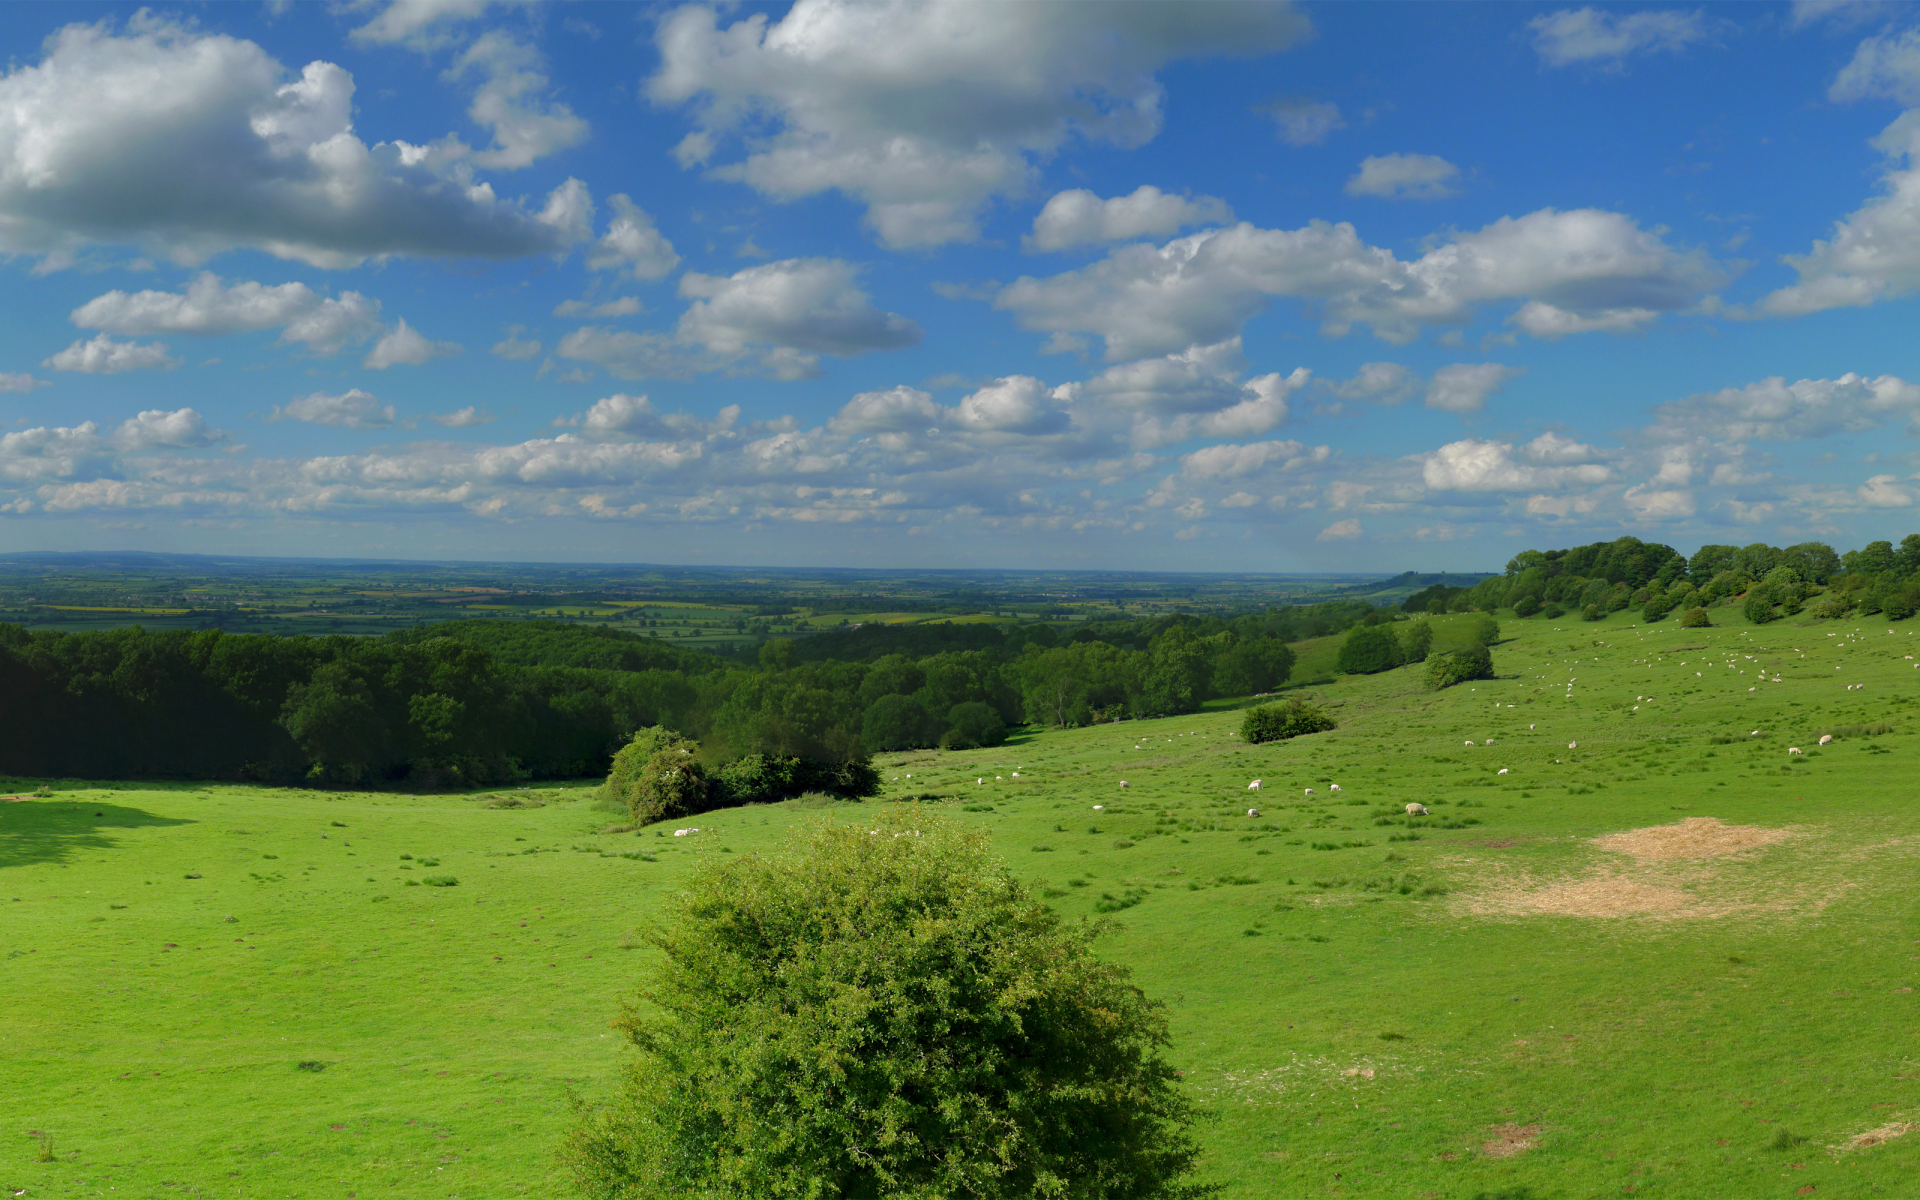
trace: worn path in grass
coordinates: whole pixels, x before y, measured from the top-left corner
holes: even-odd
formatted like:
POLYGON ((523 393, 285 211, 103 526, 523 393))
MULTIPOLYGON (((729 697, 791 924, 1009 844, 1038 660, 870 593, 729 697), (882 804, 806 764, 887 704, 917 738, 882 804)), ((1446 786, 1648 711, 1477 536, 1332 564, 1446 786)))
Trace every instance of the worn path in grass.
MULTIPOLYGON (((1623 616, 1599 624, 1507 621, 1497 680, 1426 694, 1417 667, 1311 688, 1343 723, 1337 731, 1275 746, 1240 746, 1233 711, 1030 735, 992 751, 887 756, 887 788, 992 831, 1004 856, 1064 914, 1114 918, 1104 949, 1171 1005, 1177 1061, 1210 1112, 1207 1170, 1237 1197, 1913 1196, 1919 1121, 1920 922, 1914 910, 1916 645, 1902 625, 1637 626, 1623 616), (1723 855, 1636 854, 1706 834, 1723 855), (1698 818, 1722 823, 1604 843, 1600 838, 1698 818)), ((707 815, 685 839, 666 828, 608 835, 584 788, 541 792, 545 807, 503 810, 469 798, 333 794, 226 787, 111 790, 57 784, 53 798, 0 805, 0 941, 10 1001, 0 1022, 0 1093, 9 1097, 0 1182, 35 1195, 492 1196, 564 1194, 550 1163, 569 1091, 606 1095, 622 1052, 609 1026, 647 951, 622 948, 661 892, 707 857, 771 849, 792 826, 865 811, 777 806, 707 815)))

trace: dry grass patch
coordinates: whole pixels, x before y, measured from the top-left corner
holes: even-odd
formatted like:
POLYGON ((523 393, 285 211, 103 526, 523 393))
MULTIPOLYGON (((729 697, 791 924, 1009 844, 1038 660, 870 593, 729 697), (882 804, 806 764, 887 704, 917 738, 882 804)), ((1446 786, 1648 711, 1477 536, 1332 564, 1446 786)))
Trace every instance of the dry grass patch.
POLYGON ((1836 1154, 1865 1149, 1903 1136, 1920 1129, 1920 1124, 1897 1121, 1855 1135, 1833 1148, 1836 1154))
POLYGON ((1536 1147, 1542 1127, 1538 1125, 1525 1125, 1503 1124, 1490 1128, 1494 1136, 1482 1144, 1481 1150, 1484 1155, 1494 1158, 1512 1158, 1536 1147))
POLYGON ((1713 817, 1694 817, 1669 825, 1656 826, 1607 835, 1594 839, 1594 844, 1605 850, 1627 855, 1641 861, 1698 860, 1736 855, 1763 848, 1797 836, 1796 831, 1752 826, 1728 825, 1713 817))

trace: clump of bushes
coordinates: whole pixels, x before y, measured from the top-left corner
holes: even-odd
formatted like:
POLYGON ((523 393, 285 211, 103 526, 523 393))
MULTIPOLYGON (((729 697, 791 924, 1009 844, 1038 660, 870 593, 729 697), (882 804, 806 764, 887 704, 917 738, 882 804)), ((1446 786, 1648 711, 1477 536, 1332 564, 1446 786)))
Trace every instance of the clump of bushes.
POLYGON ((1250 745, 1332 730, 1338 724, 1322 710, 1295 696, 1282 703, 1257 706, 1246 711, 1241 731, 1243 739, 1250 745))
POLYGON ((1476 645, 1432 658, 1429 662, 1426 680, 1429 689, 1438 690, 1470 680, 1495 678, 1490 651, 1483 645, 1476 645))
POLYGON ((1394 668, 1406 661, 1404 647, 1388 625, 1355 625, 1341 646, 1337 661, 1337 670, 1347 674, 1376 673, 1394 668))
POLYGON ((824 792, 843 798, 873 795, 879 790, 879 774, 864 755, 835 761, 795 755, 749 753, 709 769, 699 756, 700 745, 664 727, 643 728, 614 757, 611 771, 596 795, 598 804, 623 806, 635 822, 643 824, 735 805, 773 802, 813 792, 824 792))
POLYGON ((1709 627, 1711 623, 1707 611, 1704 607, 1696 606, 1686 610, 1681 617, 1680 624, 1681 628, 1690 628, 1709 627))

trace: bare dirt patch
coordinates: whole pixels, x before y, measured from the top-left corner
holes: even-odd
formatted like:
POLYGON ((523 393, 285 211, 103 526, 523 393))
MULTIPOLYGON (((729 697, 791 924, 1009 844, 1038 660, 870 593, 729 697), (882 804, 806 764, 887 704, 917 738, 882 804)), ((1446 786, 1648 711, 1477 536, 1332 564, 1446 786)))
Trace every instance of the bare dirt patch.
POLYGON ((1540 884, 1529 878, 1484 893, 1469 904, 1477 911, 1518 915, 1553 915, 1609 918, 1635 916, 1669 917, 1678 915, 1696 903, 1696 898, 1680 888, 1662 886, 1612 873, 1597 873, 1584 879, 1540 884))
POLYGON ((1494 1136, 1482 1144, 1481 1150, 1486 1156, 1496 1158, 1509 1158, 1522 1154, 1536 1146, 1541 1129, 1540 1125, 1526 1125, 1502 1124, 1490 1128, 1494 1136))
POLYGON ((1640 861, 1699 860, 1742 854, 1782 842, 1796 836, 1796 831, 1755 826, 1728 825, 1713 817, 1694 817, 1672 824, 1626 831, 1594 839, 1594 844, 1605 850, 1628 855, 1640 861))

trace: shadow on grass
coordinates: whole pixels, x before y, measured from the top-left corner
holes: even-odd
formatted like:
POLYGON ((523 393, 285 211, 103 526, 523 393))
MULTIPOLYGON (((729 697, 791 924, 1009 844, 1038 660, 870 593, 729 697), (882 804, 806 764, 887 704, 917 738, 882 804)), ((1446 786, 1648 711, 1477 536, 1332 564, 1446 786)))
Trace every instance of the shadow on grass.
POLYGON ((1531 1187, 1525 1185, 1493 1191, 1475 1193, 1474 1200, 1546 1200, 1545 1196, 1531 1187))
POLYGON ((78 802, 55 799, 0 803, 0 868, 66 861, 75 851, 115 849, 119 843, 106 830, 192 824, 191 820, 160 817, 139 809, 103 803, 78 802))

